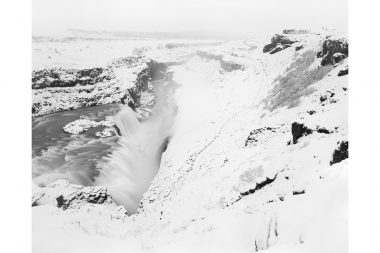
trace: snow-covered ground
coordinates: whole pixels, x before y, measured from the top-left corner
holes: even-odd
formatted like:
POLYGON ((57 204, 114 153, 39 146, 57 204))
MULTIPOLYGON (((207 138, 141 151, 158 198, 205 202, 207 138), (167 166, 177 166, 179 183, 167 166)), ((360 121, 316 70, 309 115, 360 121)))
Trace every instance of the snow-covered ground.
POLYGON ((307 34, 288 37, 293 42, 273 46, 281 51, 264 53, 262 48, 271 41, 254 39, 206 46, 196 49, 183 48, 176 50, 166 48, 149 53, 149 57, 159 62, 177 59, 177 64, 169 67, 169 72, 173 74, 173 80, 179 85, 174 94, 177 110, 167 149, 162 155, 159 171, 142 198, 138 213, 130 216, 121 215, 117 205, 110 207, 84 198, 80 205, 73 205, 65 210, 56 202, 67 195, 67 184, 42 187, 34 186, 34 199, 42 198, 46 194, 51 197, 33 207, 33 251, 38 252, 298 252, 347 252, 347 161, 344 147, 348 139, 347 107, 348 77, 340 72, 347 68, 348 59, 328 47, 326 35, 307 34), (334 65, 321 66, 322 59, 332 61, 334 65), (325 44, 327 52, 322 50, 325 44))
POLYGON ((80 69, 90 68, 104 66, 116 59, 123 58, 137 54, 145 53, 148 51, 154 51, 164 49, 170 49, 176 46, 186 45, 213 44, 218 41, 193 40, 163 39, 144 39, 100 38, 88 38, 74 37, 75 39, 67 41, 65 38, 54 38, 34 39, 32 47, 33 70, 36 70, 56 67, 80 69))

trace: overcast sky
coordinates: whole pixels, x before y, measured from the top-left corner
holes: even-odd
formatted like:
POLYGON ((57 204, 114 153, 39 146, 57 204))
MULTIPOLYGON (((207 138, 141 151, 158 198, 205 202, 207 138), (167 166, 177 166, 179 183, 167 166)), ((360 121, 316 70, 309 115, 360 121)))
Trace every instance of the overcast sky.
POLYGON ((231 32, 256 35, 278 31, 284 28, 302 28, 315 29, 326 26, 345 32, 347 28, 347 5, 346 0, 133 0, 33 0, 33 35, 39 35, 58 34, 70 28, 92 30, 129 31, 161 31, 166 32, 185 31, 204 31, 231 32))

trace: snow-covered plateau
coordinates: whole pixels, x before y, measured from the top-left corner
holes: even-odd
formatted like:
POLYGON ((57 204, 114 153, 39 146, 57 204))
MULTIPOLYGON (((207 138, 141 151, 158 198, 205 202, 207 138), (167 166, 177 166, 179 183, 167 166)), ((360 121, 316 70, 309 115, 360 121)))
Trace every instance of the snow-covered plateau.
MULTIPOLYGON (((348 122, 347 117, 348 77, 348 42, 339 34, 308 33, 303 34, 278 34, 269 39, 252 39, 222 42, 166 41, 135 41, 128 52, 115 51, 116 45, 123 49, 121 41, 105 43, 111 52, 106 62, 80 66, 74 64, 83 53, 64 58, 68 51, 80 48, 88 49, 88 59, 96 57, 90 52, 105 55, 95 42, 82 41, 72 45, 66 45, 73 42, 34 42, 33 101, 33 115, 36 120, 43 115, 113 103, 120 104, 122 110, 109 118, 82 118, 66 122, 64 130, 73 135, 66 138, 78 138, 94 127, 105 126, 95 135, 103 139, 116 138, 117 144, 103 160, 99 160, 93 178, 80 185, 67 177, 49 182, 39 173, 32 186, 33 252, 247 252, 312 252, 335 253, 348 251, 347 229, 348 122), (154 167, 156 162, 158 167, 144 181, 137 171, 129 168, 135 166, 141 170, 154 167), (45 59, 43 54, 46 47, 54 55, 45 59), (141 182, 145 184, 134 191, 128 189, 141 182), (142 155, 143 150, 151 150, 154 154, 142 155)), ((59 168, 60 174, 68 166, 59 168)))

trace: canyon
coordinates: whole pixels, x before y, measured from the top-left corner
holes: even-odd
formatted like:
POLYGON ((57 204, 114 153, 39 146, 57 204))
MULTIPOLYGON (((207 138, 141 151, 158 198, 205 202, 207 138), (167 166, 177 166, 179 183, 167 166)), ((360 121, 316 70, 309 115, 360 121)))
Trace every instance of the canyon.
MULTIPOLYGON (((232 41, 146 41, 127 52, 128 56, 112 52, 119 57, 100 64, 78 66, 68 64, 70 60, 48 70, 41 59, 32 74, 33 102, 32 106, 33 138, 40 136, 40 141, 33 141, 33 188, 32 192, 33 248, 35 252, 340 252, 347 252, 347 198, 348 140, 347 105, 348 87, 348 44, 344 35, 339 34, 310 32, 297 34, 277 34, 266 37, 232 41), (43 132, 43 124, 50 124, 51 136, 43 132)), ((43 47, 36 42, 35 58, 46 57, 43 47)), ((59 50, 65 44, 58 45, 58 60, 66 53, 59 50)))

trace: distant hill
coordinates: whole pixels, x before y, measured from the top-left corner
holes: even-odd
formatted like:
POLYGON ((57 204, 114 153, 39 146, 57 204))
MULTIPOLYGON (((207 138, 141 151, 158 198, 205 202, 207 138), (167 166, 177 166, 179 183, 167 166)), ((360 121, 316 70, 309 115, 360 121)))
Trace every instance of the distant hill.
POLYGON ((118 31, 94 31, 78 29, 70 29, 69 31, 74 34, 78 36, 101 36, 123 38, 142 38, 165 39, 205 39, 210 40, 208 39, 228 40, 242 38, 241 35, 226 33, 217 32, 199 31, 191 31, 169 32, 140 32, 118 31))

